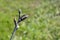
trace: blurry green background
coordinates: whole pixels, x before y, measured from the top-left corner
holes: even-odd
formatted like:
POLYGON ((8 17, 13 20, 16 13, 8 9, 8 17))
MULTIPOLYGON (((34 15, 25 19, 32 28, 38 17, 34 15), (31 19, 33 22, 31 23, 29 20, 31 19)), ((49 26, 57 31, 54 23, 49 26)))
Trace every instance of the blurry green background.
POLYGON ((60 13, 60 0, 0 0, 0 40, 9 40, 11 35, 14 28, 14 24, 13 20, 15 16, 17 19, 18 15, 18 9, 21 9, 22 10, 22 14, 21 15, 25 14, 29 15, 29 17, 18 25, 21 26, 19 28, 16 32, 15 36, 14 36, 13 40, 60 40, 60 16, 53 16, 60 13))

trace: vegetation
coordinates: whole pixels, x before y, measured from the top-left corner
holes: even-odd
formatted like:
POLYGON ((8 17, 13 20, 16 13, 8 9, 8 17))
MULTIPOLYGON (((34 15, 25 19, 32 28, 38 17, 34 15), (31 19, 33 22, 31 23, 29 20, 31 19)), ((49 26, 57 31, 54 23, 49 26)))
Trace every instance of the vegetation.
POLYGON ((0 0, 0 40, 9 40, 11 36, 11 34, 14 28, 14 22, 13 21, 14 17, 18 17, 18 9, 21 9, 22 10, 22 14, 20 15, 26 14, 30 16, 25 20, 23 21, 18 25, 20 26, 18 30, 17 30, 15 35, 13 39, 14 40, 60 40, 60 16, 57 16, 55 15, 60 13, 60 0, 0 0))

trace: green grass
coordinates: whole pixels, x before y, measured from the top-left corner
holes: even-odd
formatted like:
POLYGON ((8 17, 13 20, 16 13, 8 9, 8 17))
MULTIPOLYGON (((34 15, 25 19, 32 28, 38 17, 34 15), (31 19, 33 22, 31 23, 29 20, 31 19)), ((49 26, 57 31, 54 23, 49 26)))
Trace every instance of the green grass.
POLYGON ((13 20, 15 16, 17 19, 18 15, 18 9, 21 9, 22 10, 22 14, 26 14, 30 16, 24 21, 19 24, 20 27, 19 28, 16 32, 15 36, 14 36, 13 40, 60 40, 60 16, 53 16, 56 14, 60 13, 60 0, 8 0, 10 1, 6 0, 0 0, 0 40, 9 40, 12 32, 14 28, 14 24, 13 20))

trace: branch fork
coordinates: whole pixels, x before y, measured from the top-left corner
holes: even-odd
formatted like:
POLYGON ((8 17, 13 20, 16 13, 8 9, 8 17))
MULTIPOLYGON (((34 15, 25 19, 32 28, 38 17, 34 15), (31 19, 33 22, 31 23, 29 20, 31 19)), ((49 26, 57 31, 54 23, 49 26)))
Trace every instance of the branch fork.
POLYGON ((14 23, 15 27, 12 33, 10 40, 12 40, 13 37, 16 31, 19 27, 19 23, 24 20, 28 17, 28 15, 24 15, 20 16, 20 14, 23 12, 20 10, 18 10, 19 14, 18 20, 17 22, 15 17, 14 19, 14 23))

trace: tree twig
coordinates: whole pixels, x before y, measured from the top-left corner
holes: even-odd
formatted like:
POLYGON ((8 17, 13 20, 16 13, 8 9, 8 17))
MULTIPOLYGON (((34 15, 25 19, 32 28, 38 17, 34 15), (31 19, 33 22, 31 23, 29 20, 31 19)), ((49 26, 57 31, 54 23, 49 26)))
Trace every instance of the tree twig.
POLYGON ((11 36, 10 40, 12 40, 13 37, 16 31, 19 27, 19 25, 18 25, 21 21, 25 20, 28 16, 29 15, 24 15, 20 17, 21 11, 22 10, 17 11, 19 12, 19 17, 17 22, 15 18, 14 21, 15 26, 11 36))

